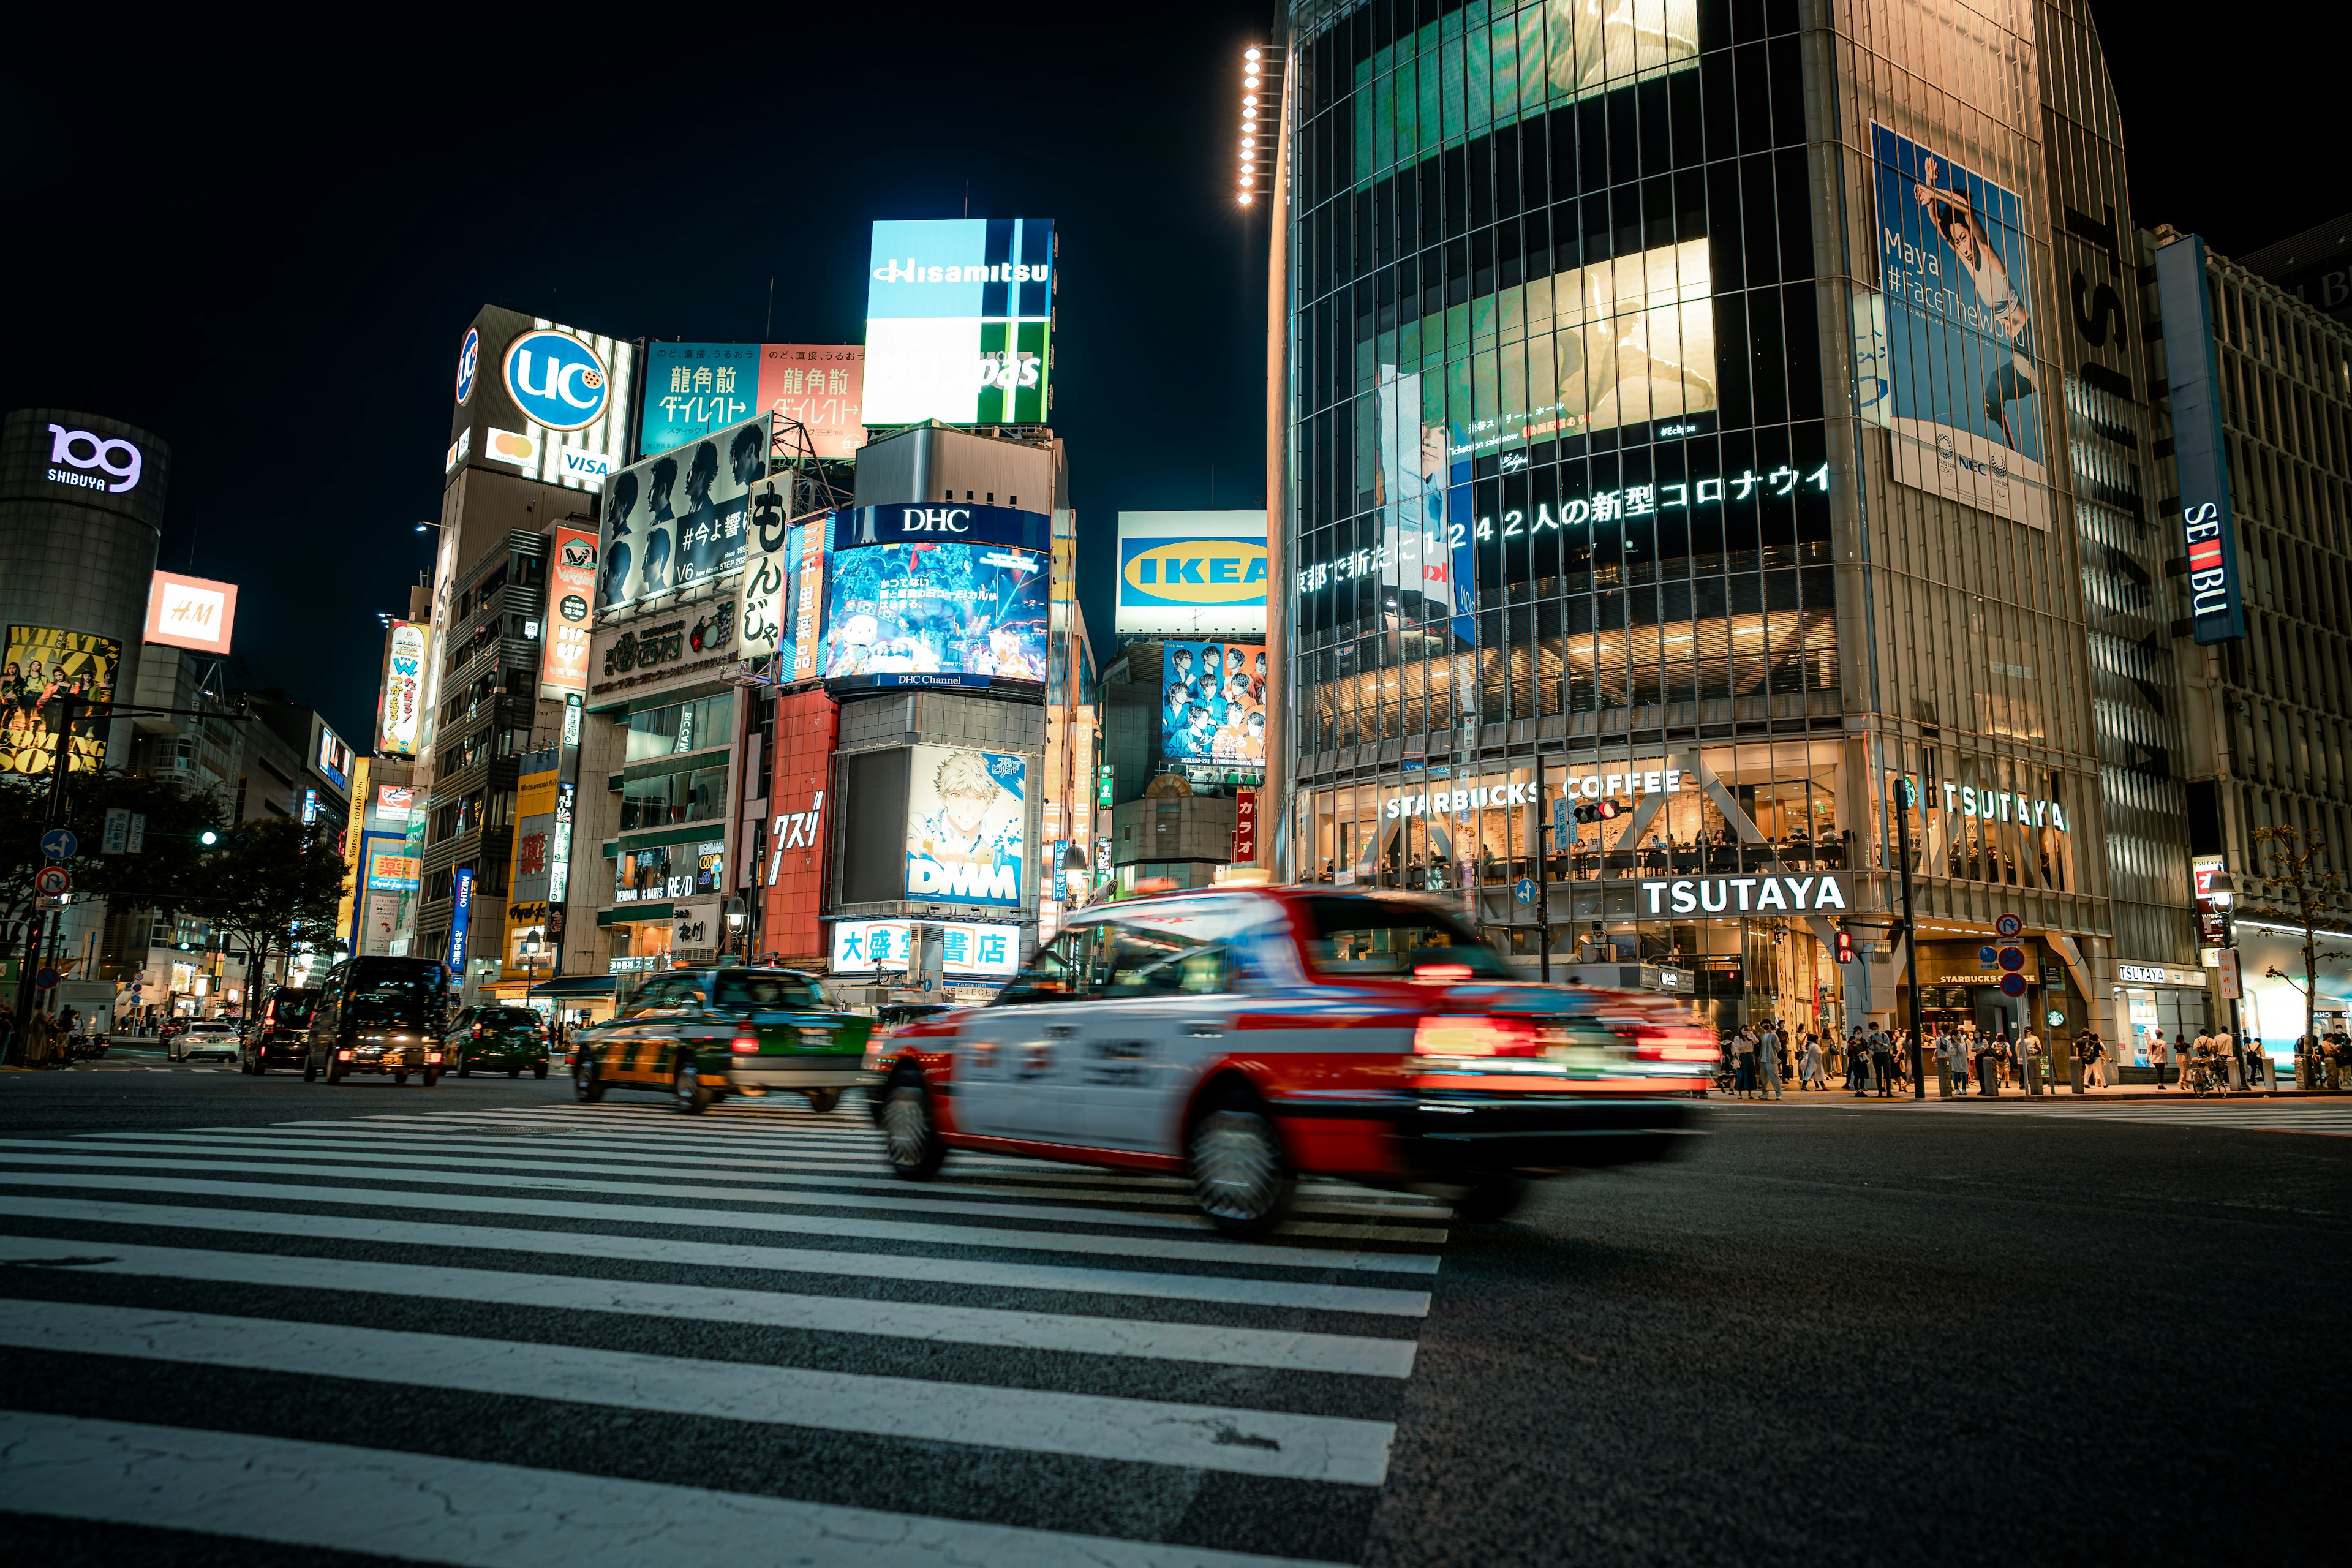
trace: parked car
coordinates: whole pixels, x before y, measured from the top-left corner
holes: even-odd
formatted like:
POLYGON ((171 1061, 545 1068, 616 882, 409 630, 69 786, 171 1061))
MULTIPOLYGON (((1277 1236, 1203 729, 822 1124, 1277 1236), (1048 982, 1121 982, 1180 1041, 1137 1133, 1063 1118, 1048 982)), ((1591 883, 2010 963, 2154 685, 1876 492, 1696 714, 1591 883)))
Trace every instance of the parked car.
POLYGON ((1197 890, 1129 901, 1077 916, 992 1004, 908 1025, 890 1043, 881 1118, 888 1160, 901 1176, 925 1180, 955 1151, 1039 1157, 1190 1177, 1197 1206, 1222 1231, 1255 1237, 1281 1221, 1301 1174, 1444 1194, 1465 1219, 1496 1218, 1518 1203, 1529 1178, 1662 1157, 1679 1146, 1716 1055, 1713 1035, 1690 1014, 1645 994, 1530 984, 1441 906, 1414 895, 1284 888, 1197 890))
POLYGON ((540 1013, 529 1007, 485 1004, 459 1013, 443 1037, 444 1066, 454 1066, 458 1077, 467 1077, 478 1068, 487 1071, 504 1070, 511 1079, 530 1069, 537 1079, 546 1079, 549 1069, 548 1024, 540 1013))
POLYGON ((238 1060, 240 1070, 252 1076, 266 1073, 271 1067, 299 1068, 307 1053, 310 1026, 320 992, 314 988, 280 986, 272 990, 257 1013, 247 1024, 240 1043, 238 1060))
POLYGON ((573 1052, 574 1096, 584 1103, 601 1100, 609 1087, 669 1092, 677 1110, 695 1114, 730 1095, 759 1096, 777 1092, 800 1092, 818 1112, 834 1110, 844 1090, 863 1081, 862 1058, 873 1020, 831 1005, 814 975, 786 970, 698 969, 668 972, 648 981, 614 1019, 578 1030, 573 1052))
POLYGON ((336 1083, 352 1074, 389 1074, 397 1085, 415 1072, 427 1088, 436 1083, 442 1069, 451 970, 434 960, 402 957, 360 957, 338 964, 322 983, 313 1012, 304 1059, 304 1080, 336 1083))
POLYGON ((166 1043, 167 1060, 192 1061, 201 1057, 220 1057, 234 1059, 238 1054, 240 1043, 236 1026, 232 1021, 200 1019, 191 1021, 170 1036, 166 1043))

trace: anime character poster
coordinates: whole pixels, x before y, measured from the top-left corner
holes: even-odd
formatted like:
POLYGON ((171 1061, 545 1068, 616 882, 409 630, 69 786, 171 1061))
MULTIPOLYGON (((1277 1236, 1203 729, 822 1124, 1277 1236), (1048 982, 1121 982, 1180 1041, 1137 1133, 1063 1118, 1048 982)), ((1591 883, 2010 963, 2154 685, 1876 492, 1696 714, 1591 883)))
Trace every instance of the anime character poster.
POLYGON ((1045 682, 1050 581, 1045 553, 1001 546, 947 542, 896 543, 834 551, 823 647, 824 679, 832 683, 991 686, 1000 681, 1045 682))
POLYGON ((1891 431, 1896 479, 1907 485, 2046 530, 2051 526, 2039 368, 2034 356, 2029 259, 2019 195, 1879 124, 1872 125, 1885 311, 1885 341, 1870 344, 1869 360, 1884 363, 1891 385, 1885 421, 1891 431))
POLYGON ((603 503, 597 596, 598 608, 617 608, 697 586, 744 568, 753 489, 767 477, 773 418, 764 414, 625 468, 607 482, 603 503))
MULTIPOLYGON (((57 737, 50 733, 48 706, 67 694, 95 701, 110 701, 121 658, 121 644, 113 639, 56 627, 9 626, 5 667, 0 667, 0 707, 5 707, 5 733, 0 735, 0 764, 12 773, 47 775, 55 766, 57 737)), ((78 721, 70 741, 69 771, 96 771, 104 763, 108 724, 78 721)))
POLYGON ((1264 645, 1213 642, 1170 642, 1164 647, 1161 734, 1163 758, 1169 762, 1254 771, 1265 768, 1268 665, 1264 645))
POLYGON ((1016 908, 1022 902, 1026 827, 1025 761, 1019 755, 920 744, 911 749, 905 897, 1016 908))

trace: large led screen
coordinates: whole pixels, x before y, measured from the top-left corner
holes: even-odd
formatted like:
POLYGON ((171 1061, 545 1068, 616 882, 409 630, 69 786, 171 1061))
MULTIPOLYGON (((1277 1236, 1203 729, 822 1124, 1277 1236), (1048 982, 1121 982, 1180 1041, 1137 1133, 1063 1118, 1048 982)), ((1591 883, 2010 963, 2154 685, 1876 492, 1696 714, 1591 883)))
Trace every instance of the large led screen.
POLYGON ((886 544, 833 552, 823 647, 823 676, 829 684, 855 686, 992 686, 1007 682, 1043 684, 1046 670, 1049 575, 1045 553, 1001 546, 941 542, 886 544))
POLYGON ((753 490, 767 476, 772 416, 764 414, 638 463, 613 477, 606 488, 600 542, 599 608, 618 608, 712 581, 743 569, 753 490))
POLYGON ((2032 338, 2028 258, 2019 195, 1879 124, 1872 128, 1879 226, 1884 319, 1869 322, 1870 342, 1857 342, 1857 360, 1882 365, 1890 393, 1879 419, 1890 427, 1897 480, 2042 529, 2051 524, 2032 338))
POLYGON ((877 221, 872 235, 863 420, 870 426, 911 424, 935 418, 950 424, 1042 423, 1047 418, 1055 258, 1053 223, 1036 219, 877 221))
POLYGON ((1264 645, 1210 642, 1169 642, 1163 646, 1161 735, 1163 759, 1173 763, 1256 770, 1264 769, 1268 678, 1267 654, 1264 645))
POLYGON ((910 749, 906 859, 905 897, 909 900, 1012 907, 1021 904, 1026 835, 1026 763, 1020 755, 920 744, 910 749))

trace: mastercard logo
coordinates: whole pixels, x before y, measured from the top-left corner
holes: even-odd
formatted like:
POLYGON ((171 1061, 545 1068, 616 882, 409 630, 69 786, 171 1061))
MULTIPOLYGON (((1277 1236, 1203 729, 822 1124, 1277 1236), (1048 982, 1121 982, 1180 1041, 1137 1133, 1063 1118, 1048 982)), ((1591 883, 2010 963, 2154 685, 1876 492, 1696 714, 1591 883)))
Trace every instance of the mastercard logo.
POLYGON ((534 454, 535 444, 529 437, 503 431, 494 431, 488 442, 489 452, 496 457, 520 462, 530 460, 534 454))
POLYGON ((1263 602, 1268 573, 1267 548, 1262 542, 1228 539, 1169 541, 1136 551, 1122 564, 1122 596, 1133 604, 1232 605, 1263 602))

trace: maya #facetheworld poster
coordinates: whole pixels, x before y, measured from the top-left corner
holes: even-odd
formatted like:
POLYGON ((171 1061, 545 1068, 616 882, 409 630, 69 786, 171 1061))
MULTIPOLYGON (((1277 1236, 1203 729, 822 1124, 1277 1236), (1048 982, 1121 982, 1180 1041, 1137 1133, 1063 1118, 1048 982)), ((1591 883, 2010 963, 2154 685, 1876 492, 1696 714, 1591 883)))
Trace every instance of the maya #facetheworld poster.
POLYGON ((1881 125, 1872 126, 1883 292, 1855 326, 1858 389, 1863 415, 1889 428, 1897 481, 2046 531, 2052 526, 2040 372, 2033 359, 2033 311, 2019 195, 1881 125))

